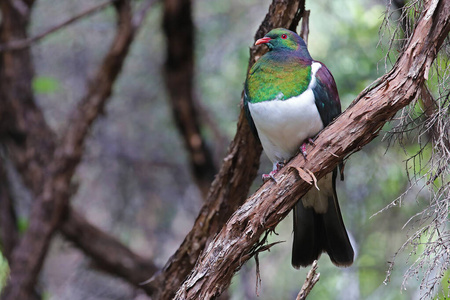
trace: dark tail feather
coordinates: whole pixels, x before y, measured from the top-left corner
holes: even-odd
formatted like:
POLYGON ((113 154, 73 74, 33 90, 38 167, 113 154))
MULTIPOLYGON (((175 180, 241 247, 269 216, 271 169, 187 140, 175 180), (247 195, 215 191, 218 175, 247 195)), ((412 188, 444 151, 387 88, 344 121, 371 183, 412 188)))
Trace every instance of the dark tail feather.
POLYGON ((313 263, 314 260, 318 259, 322 252, 327 252, 332 262, 338 266, 350 266, 353 262, 354 252, 348 237, 342 218, 335 190, 335 180, 337 173, 335 169, 332 177, 333 183, 333 194, 327 195, 328 203, 328 208, 325 214, 317 214, 312 207, 305 208, 301 200, 294 206, 294 237, 292 257, 292 265, 296 268, 305 267, 313 263))
POLYGON ((322 241, 320 240, 321 232, 323 231, 321 223, 317 215, 312 208, 304 208, 300 199, 295 206, 293 211, 294 227, 294 235, 292 255, 292 265, 296 268, 305 267, 311 264, 319 257, 323 250, 322 241))

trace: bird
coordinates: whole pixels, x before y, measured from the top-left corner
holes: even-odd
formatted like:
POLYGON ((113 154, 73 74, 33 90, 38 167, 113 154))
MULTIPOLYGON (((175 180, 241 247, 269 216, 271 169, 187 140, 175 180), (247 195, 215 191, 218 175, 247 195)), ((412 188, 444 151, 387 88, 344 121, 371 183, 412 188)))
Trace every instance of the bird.
MULTIPOLYGON (((264 37, 257 40, 255 45, 266 45, 269 51, 258 59, 248 72, 244 87, 244 110, 251 129, 260 141, 264 151, 274 166, 271 172, 263 175, 263 180, 270 180, 282 168, 285 163, 300 151, 306 157, 306 144, 311 142, 315 136, 341 113, 340 101, 335 81, 331 73, 323 63, 313 60, 303 39, 294 32, 283 28, 276 28, 267 33, 264 37)), ((326 252, 334 264, 341 267, 347 267, 353 263, 354 252, 345 227, 339 206, 336 190, 336 180, 338 172, 337 166, 333 171, 326 175, 318 181, 318 189, 312 188, 297 202, 293 209, 293 229, 292 264, 294 268, 306 267, 319 258, 323 252, 326 252)))

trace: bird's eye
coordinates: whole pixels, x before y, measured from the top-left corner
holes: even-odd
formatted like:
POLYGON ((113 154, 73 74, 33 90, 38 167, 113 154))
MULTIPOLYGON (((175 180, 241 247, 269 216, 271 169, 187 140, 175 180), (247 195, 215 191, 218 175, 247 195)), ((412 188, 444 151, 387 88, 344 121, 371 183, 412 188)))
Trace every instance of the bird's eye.
POLYGON ((282 39, 286 39, 287 37, 287 35, 286 34, 282 34, 281 37, 282 39))

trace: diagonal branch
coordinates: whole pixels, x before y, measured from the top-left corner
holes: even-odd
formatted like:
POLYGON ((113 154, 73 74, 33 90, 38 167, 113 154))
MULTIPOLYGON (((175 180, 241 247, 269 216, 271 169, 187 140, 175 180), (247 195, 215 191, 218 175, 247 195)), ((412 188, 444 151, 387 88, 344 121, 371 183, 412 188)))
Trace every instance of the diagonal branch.
POLYGON ((123 278, 137 287, 144 289, 148 295, 154 293, 152 287, 147 285, 143 286, 142 283, 159 270, 152 262, 141 257, 135 254, 127 247, 123 245, 114 238, 88 223, 82 216, 72 209, 68 212, 60 229, 66 238, 77 245, 84 253, 92 258, 95 265, 101 269, 123 278))
POLYGON ((223 228, 205 250, 198 261, 196 266, 177 293, 175 299, 209 299, 218 296, 230 283, 232 277, 251 256, 253 246, 267 229, 273 229, 290 211, 299 198, 307 192, 312 186, 299 178, 296 168, 310 170, 318 180, 331 170, 344 158, 359 150, 376 137, 384 124, 391 119, 398 110, 407 105, 418 96, 422 85, 427 78, 429 69, 450 29, 450 2, 445 0, 434 0, 427 2, 409 43, 391 71, 380 79, 373 88, 363 92, 343 114, 320 134, 315 142, 315 145, 309 152, 306 162, 301 155, 294 158, 276 177, 278 184, 271 181, 266 183, 245 202, 231 217, 223 228))

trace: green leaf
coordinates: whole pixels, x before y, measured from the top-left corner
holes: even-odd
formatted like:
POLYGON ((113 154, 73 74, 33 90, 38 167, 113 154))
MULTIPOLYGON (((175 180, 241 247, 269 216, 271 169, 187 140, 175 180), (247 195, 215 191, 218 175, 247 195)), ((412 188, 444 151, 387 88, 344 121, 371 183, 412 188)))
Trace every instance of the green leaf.
POLYGON ((57 79, 52 77, 41 76, 33 79, 33 84, 32 82, 34 92, 38 94, 51 94, 59 90, 60 88, 60 83, 57 79))

